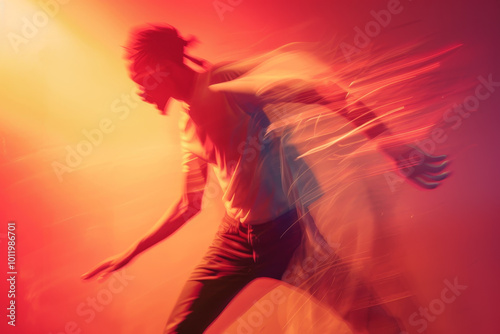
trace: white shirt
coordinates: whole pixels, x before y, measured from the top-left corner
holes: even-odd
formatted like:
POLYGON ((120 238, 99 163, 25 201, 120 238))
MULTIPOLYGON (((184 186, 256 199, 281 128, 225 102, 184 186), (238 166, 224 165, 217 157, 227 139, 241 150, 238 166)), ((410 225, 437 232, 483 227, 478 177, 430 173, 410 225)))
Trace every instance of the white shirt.
MULTIPOLYGON (((288 162, 293 160, 288 155, 297 151, 288 149, 284 154, 281 137, 266 133, 269 122, 263 110, 254 104, 244 104, 235 100, 235 96, 230 93, 211 90, 209 86, 217 83, 235 79, 239 74, 235 72, 215 68, 200 75, 195 85, 192 101, 182 113, 179 124, 181 132, 181 140, 183 152, 183 169, 187 177, 187 192, 200 191, 205 185, 202 176, 208 165, 212 167, 223 191, 222 199, 228 214, 243 223, 254 224, 266 222, 288 211, 295 205, 285 193, 282 177, 290 176, 288 162)), ((291 171, 298 171, 296 167, 291 171)), ((301 168, 306 165, 302 162, 301 168)), ((317 184, 312 182, 316 188, 317 184)))

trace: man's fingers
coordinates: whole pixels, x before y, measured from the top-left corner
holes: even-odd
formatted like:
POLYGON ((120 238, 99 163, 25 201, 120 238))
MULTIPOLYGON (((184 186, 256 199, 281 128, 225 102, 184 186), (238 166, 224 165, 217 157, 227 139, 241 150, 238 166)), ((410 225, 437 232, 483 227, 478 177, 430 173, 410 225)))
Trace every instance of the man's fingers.
POLYGON ((447 178, 451 173, 448 171, 443 173, 435 175, 433 174, 426 174, 428 173, 423 174, 424 177, 430 180, 435 181, 441 181, 447 178))
POLYGON ((105 269, 110 266, 110 262, 108 261, 97 266, 97 267, 90 271, 86 273, 81 276, 82 279, 86 280, 90 279, 95 276, 99 273, 105 269))
POLYGON ((101 268, 102 267, 99 267, 95 269, 82 275, 81 278, 85 280, 89 279, 93 277, 98 273, 100 272, 101 268))
POLYGON ((416 183, 416 184, 426 189, 434 189, 441 184, 437 182, 429 182, 425 180, 421 177, 415 177, 410 179, 416 183))
POLYGON ((102 273, 101 274, 97 279, 98 282, 101 283, 105 281, 111 274, 114 270, 115 269, 109 269, 107 270, 102 273))
POLYGON ((446 160, 448 155, 431 155, 417 147, 409 146, 413 149, 407 152, 407 154, 400 155, 396 160, 398 167, 402 169, 405 168, 410 168, 411 172, 410 174, 406 173, 407 178, 418 186, 427 189, 434 189, 440 185, 440 182, 447 178, 451 173, 447 171, 443 171, 449 166, 449 160, 446 160))
POLYGON ((450 161, 445 161, 437 165, 426 163, 423 164, 424 170, 421 172, 428 173, 439 173, 442 171, 448 166, 449 162, 450 161))
POLYGON ((439 162, 445 160, 447 157, 447 155, 432 156, 433 155, 426 155, 425 158, 426 161, 431 162, 439 162))

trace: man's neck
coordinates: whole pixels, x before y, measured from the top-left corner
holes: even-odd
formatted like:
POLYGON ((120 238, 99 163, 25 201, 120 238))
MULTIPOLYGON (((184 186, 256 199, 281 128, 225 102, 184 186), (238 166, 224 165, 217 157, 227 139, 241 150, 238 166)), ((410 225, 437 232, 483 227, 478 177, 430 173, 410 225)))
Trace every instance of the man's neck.
POLYGON ((188 67, 187 66, 184 73, 183 73, 185 85, 183 91, 183 98, 182 100, 188 104, 190 104, 193 100, 198 81, 202 73, 197 72, 192 69, 188 67))

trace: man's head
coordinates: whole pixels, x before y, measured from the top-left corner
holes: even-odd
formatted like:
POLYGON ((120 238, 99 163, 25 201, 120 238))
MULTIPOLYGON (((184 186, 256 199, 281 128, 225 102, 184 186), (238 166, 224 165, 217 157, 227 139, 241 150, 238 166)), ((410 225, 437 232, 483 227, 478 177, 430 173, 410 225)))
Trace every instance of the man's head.
POLYGON ((185 74, 187 67, 184 63, 185 54, 183 49, 191 43, 180 37, 176 29, 167 25, 160 26, 156 25, 152 25, 132 32, 130 41, 126 47, 126 58, 130 61, 129 68, 131 79, 138 84, 141 91, 139 94, 144 101, 156 105, 159 110, 164 114, 166 104, 171 97, 178 99, 183 97, 185 86, 185 74))

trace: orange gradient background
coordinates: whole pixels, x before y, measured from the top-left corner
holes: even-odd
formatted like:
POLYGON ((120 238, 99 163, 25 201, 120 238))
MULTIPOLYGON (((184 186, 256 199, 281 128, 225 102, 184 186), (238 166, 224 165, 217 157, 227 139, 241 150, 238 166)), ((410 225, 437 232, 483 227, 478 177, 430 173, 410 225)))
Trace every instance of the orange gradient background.
MULTIPOLYGON (((0 0, 1 39, 0 70, 2 85, 0 92, 0 232, 2 278, 7 276, 6 222, 16 220, 17 249, 16 328, 7 325, 6 314, 8 286, 3 278, 0 293, 1 333, 145 333, 160 333, 184 282, 209 244, 223 213, 220 195, 206 202, 204 211, 169 239, 141 256, 125 269, 122 281, 98 283, 81 281, 80 275, 105 258, 122 251, 148 230, 180 194, 182 185, 177 103, 172 101, 168 117, 160 116, 152 106, 136 99, 134 83, 128 78, 122 48, 132 27, 146 23, 170 23, 185 36, 192 34, 202 42, 190 53, 215 62, 269 50, 289 42, 328 40, 352 42, 356 26, 362 27, 372 18, 369 11, 385 9, 389 0, 329 1, 267 1, 261 0, 221 1, 232 8, 219 17, 212 0, 146 0, 138 3, 119 0, 56 1, 0 0), (108 130, 87 155, 75 160, 71 172, 56 174, 53 162, 66 163, 68 148, 75 149, 86 137, 84 133, 103 126, 108 130), (56 3, 46 21, 38 21, 37 29, 15 47, 12 43, 12 33, 22 36, 26 20, 31 22, 44 8, 41 4, 56 3), (112 290, 110 302, 92 311, 88 300, 103 294, 102 289, 112 290)), ((498 234, 500 230, 499 126, 499 88, 439 147, 439 153, 450 154, 453 175, 443 186, 429 193, 407 186, 396 203, 408 214, 401 218, 402 230, 397 239, 402 249, 398 256, 418 301, 425 306, 440 295, 445 278, 451 281, 456 277, 467 289, 430 324, 426 333, 498 333, 500 329, 497 318, 499 295, 498 234)), ((464 43, 451 62, 461 70, 456 79, 492 75, 494 81, 500 81, 500 50, 498 46, 500 6, 496 1, 461 1, 402 0, 403 11, 370 43, 401 44, 413 39, 430 38, 435 46, 464 43)), ((263 294, 275 283, 263 281, 248 289, 218 322, 231 323, 234 310, 243 307, 258 294, 263 294)), ((270 316, 264 333, 277 333, 277 320, 270 316)))

